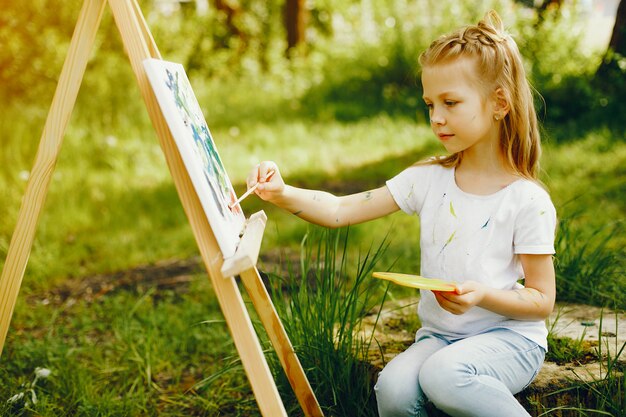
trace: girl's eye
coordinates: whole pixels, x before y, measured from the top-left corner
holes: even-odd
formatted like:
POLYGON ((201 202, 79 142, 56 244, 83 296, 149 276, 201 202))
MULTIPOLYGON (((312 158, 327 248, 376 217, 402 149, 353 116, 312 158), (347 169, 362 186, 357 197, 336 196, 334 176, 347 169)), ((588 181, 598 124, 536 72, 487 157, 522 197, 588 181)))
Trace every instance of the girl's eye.
POLYGON ((432 109, 433 108, 433 104, 431 103, 425 103, 425 104, 428 109, 432 109))
POLYGON ((455 101, 450 100, 446 100, 445 102, 444 100, 444 104, 449 107, 451 107, 457 104, 457 102, 455 101))

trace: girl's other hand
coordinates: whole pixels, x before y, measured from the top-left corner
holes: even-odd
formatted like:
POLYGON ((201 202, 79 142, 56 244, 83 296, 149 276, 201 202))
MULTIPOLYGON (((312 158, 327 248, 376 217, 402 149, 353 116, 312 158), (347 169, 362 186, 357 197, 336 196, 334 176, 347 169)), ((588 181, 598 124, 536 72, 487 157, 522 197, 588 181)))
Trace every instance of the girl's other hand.
POLYGON ((434 294, 440 306, 447 311, 456 315, 461 315, 480 303, 484 297, 487 288, 483 285, 473 281, 467 281, 460 284, 458 284, 455 292, 449 292, 433 291, 434 294))
POLYGON ((280 173, 277 165, 272 161, 263 161, 252 169, 246 180, 248 189, 253 188, 256 184, 255 194, 265 201, 271 201, 281 196, 285 188, 285 184, 280 173))

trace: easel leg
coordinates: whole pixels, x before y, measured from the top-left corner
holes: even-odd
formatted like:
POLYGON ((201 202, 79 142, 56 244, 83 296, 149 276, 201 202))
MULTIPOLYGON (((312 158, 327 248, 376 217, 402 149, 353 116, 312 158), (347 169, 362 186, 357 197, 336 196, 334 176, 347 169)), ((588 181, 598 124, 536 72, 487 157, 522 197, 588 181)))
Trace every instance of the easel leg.
POLYGON ((0 355, 2 351, 19 291, 33 243, 37 225, 45 200, 53 172, 56 164, 66 127, 72 112, 96 34, 106 2, 102 0, 87 0, 82 7, 55 93, 42 135, 34 165, 27 186, 0 280, 0 355))
POLYGON ((295 353, 282 323, 267 291, 256 268, 252 268, 240 273, 242 281, 265 328, 285 372, 304 412, 307 417, 322 417, 323 414, 302 367, 295 353))

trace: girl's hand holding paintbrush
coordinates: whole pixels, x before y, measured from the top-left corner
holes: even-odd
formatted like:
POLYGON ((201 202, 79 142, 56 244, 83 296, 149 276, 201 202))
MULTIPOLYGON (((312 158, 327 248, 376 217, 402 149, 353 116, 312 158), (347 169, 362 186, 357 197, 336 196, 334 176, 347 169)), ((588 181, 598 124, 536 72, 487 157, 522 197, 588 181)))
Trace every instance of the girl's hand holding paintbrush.
POLYGON ((276 164, 270 161, 265 161, 254 167, 246 179, 248 190, 246 194, 253 192, 265 201, 271 201, 281 196, 285 188, 285 184, 283 179, 276 164))

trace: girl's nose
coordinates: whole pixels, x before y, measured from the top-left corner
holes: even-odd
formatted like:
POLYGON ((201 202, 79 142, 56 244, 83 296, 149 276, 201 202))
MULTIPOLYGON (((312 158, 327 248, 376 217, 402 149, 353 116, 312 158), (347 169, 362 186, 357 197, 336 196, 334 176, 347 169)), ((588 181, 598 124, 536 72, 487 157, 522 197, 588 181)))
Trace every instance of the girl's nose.
POLYGON ((445 120, 438 112, 434 112, 433 110, 430 115, 430 120, 431 124, 436 125, 440 125, 444 124, 445 120))

